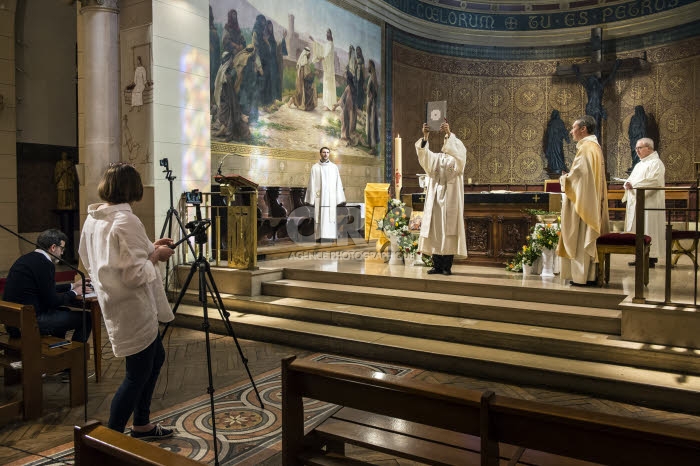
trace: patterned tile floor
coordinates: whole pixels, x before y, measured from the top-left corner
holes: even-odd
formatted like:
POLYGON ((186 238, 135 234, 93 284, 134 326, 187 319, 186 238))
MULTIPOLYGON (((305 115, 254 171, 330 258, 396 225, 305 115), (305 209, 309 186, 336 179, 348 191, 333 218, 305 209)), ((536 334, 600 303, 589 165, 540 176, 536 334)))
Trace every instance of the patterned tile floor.
MULTIPOLYGON (((45 401, 44 416, 36 421, 11 423, 0 428, 0 464, 24 464, 28 453, 45 452, 72 441, 72 426, 83 422, 83 408, 67 409, 68 386, 53 378, 47 378, 44 384, 45 401)), ((646 408, 577 394, 574 386, 570 393, 502 383, 429 371, 417 373, 416 378, 427 382, 453 385, 471 389, 490 389, 499 394, 564 406, 568 406, 676 425, 681 425, 700 430, 700 417, 646 408)), ((152 412, 161 412, 206 394, 207 382, 204 336, 202 332, 188 329, 173 328, 165 342, 168 359, 157 385, 152 406, 152 412)), ((87 409, 89 418, 106 422, 112 397, 124 374, 124 360, 112 356, 105 332, 103 332, 103 378, 100 383, 90 382, 87 409)), ((211 339, 213 382, 218 394, 226 387, 248 383, 248 378, 233 340, 226 336, 215 335, 211 339)), ((302 357, 311 355, 308 351, 280 345, 240 340, 243 353, 249 360, 250 371, 255 378, 279 369, 281 359, 292 354, 302 357)), ((526 279, 491 268, 477 270, 470 266, 461 266, 464 274, 478 274, 487 280, 522 280, 523 285, 549 288, 558 286, 533 277, 526 279)), ((614 258, 610 289, 629 293, 633 280, 625 263, 626 257, 614 258)), ((692 267, 682 266, 673 271, 675 296, 686 298, 693 291, 692 267)), ((414 463, 364 451, 352 450, 362 459, 383 465, 408 465, 414 463)), ((649 290, 652 297, 663 296, 663 267, 658 267, 652 274, 649 290)), ((15 391, 0 384, 0 401, 14 395, 15 391)), ((280 464, 278 454, 259 462, 265 465, 280 464)), ((379 260, 376 267, 384 267, 379 260)))

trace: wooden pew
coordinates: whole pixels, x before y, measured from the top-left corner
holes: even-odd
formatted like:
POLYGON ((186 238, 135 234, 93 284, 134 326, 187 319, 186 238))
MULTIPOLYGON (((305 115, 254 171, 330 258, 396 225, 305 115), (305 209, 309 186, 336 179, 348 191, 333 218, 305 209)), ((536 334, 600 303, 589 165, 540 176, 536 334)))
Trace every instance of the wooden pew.
POLYGON ((43 396, 42 385, 42 374, 52 374, 66 369, 70 370, 70 406, 75 407, 85 403, 84 380, 84 348, 82 343, 71 342, 67 345, 56 348, 49 348, 49 344, 63 341, 56 337, 40 335, 35 313, 32 306, 0 301, 0 323, 20 329, 21 338, 11 338, 7 335, 0 336, 0 349, 4 349, 4 354, 0 356, 0 366, 4 368, 4 381, 6 385, 22 381, 22 401, 17 400, 0 407, 0 424, 21 413, 25 420, 41 417, 43 396), (17 368, 17 363, 21 363, 21 368, 17 368))
POLYGON ((115 431, 103 426, 97 421, 91 421, 83 426, 75 426, 74 433, 75 464, 85 466, 155 466, 159 465, 178 466, 191 466, 204 464, 159 447, 149 443, 115 431))
POLYGON ((428 464, 451 465, 515 465, 566 466, 598 464, 648 466, 663 464, 683 465, 694 464, 700 456, 700 432, 685 428, 663 425, 627 418, 547 405, 542 403, 496 396, 491 392, 481 392, 413 381, 378 373, 370 373, 288 357, 282 362, 283 404, 282 460, 284 465, 359 465, 364 463, 344 456, 344 445, 348 443, 428 464), (302 396, 341 405, 317 425, 304 427, 302 396))

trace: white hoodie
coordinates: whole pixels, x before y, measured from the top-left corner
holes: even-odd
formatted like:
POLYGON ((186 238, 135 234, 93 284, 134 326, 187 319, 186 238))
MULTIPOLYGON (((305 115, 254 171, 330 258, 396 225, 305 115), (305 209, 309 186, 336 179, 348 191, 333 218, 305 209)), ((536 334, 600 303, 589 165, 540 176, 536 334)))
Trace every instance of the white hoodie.
POLYGON ((93 204, 88 207, 88 216, 82 230, 79 251, 80 257, 86 268, 96 292, 114 355, 120 357, 133 355, 148 347, 155 339, 158 333, 158 322, 168 322, 174 319, 163 285, 160 271, 148 258, 155 249, 138 217, 133 214, 129 204, 93 204))

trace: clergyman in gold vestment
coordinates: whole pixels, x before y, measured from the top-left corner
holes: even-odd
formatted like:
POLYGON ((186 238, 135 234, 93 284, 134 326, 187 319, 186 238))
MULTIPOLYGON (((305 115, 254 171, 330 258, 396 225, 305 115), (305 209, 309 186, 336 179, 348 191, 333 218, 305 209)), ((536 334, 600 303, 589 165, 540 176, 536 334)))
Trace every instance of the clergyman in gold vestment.
POLYGON ((571 133, 573 140, 577 142, 577 152, 572 164, 570 172, 562 175, 560 180, 563 197, 561 216, 561 235, 556 252, 561 258, 561 278, 571 279, 573 285, 590 285, 595 283, 597 258, 596 243, 598 237, 607 233, 609 229, 608 207, 604 160, 601 147, 595 135, 596 124, 594 118, 587 115, 573 122, 571 133))

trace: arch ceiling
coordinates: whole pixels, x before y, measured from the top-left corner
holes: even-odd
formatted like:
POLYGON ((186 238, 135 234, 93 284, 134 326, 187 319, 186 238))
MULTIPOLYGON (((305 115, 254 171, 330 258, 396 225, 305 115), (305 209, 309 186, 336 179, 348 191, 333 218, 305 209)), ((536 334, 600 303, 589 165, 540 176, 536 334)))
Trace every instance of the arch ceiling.
POLYGON ((351 2, 347 0, 348 5, 387 22, 401 30, 417 36, 449 43, 509 47, 555 46, 587 42, 590 37, 590 28, 602 26, 605 40, 617 39, 646 34, 700 21, 700 2, 696 0, 585 0, 573 1, 537 0, 526 2, 499 0, 466 1, 462 0, 356 0, 351 2))

